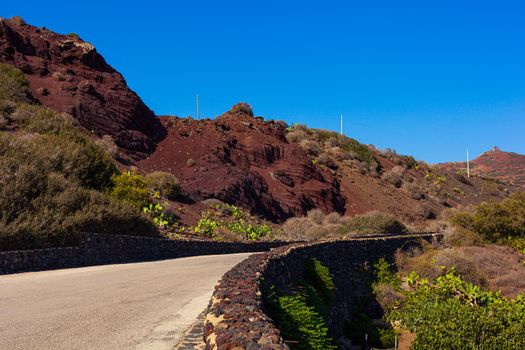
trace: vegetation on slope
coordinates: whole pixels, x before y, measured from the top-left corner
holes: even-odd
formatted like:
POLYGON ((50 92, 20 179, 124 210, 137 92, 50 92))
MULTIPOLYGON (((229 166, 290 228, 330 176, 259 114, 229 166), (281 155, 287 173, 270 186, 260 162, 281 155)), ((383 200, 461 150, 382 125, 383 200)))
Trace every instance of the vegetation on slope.
POLYGON ((282 336, 291 349, 320 350, 338 349, 328 335, 328 320, 330 308, 333 302, 334 284, 329 269, 316 259, 305 262, 305 279, 303 283, 292 286, 293 292, 284 292, 275 290, 267 297, 266 304, 269 313, 281 332, 282 336))
POLYGON ((377 211, 373 211, 368 213, 351 217, 344 217, 337 213, 324 214, 320 209, 315 209, 308 212, 307 217, 297 217, 288 219, 281 227, 277 235, 280 240, 310 240, 370 234, 400 234, 409 232, 408 227, 392 215, 377 211))
POLYGON ((433 279, 424 278, 413 272, 406 277, 408 287, 401 288, 401 282, 394 272, 383 274, 376 289, 387 312, 387 318, 392 322, 415 333, 416 337, 411 349, 521 349, 525 347, 525 340, 522 335, 525 330, 525 300, 521 294, 515 299, 509 299, 497 293, 485 290, 477 285, 464 281, 454 268, 449 269, 442 267, 446 271, 443 275, 433 279))
POLYGON ((157 235, 157 230, 151 220, 136 209, 108 194, 114 185, 113 178, 119 172, 104 150, 95 144, 75 123, 71 117, 36 105, 32 105, 27 82, 20 71, 13 67, 1 64, 0 69, 0 141, 0 250, 39 248, 77 243, 77 232, 86 231, 104 233, 142 235, 157 235))

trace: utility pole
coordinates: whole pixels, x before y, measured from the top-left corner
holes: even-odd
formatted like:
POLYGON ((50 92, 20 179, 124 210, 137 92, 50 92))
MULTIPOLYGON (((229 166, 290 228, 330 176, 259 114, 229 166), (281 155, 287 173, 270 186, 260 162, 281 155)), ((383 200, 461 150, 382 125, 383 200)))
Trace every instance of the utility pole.
POLYGON ((341 112, 340 119, 340 134, 343 135, 343 115, 341 112))
POLYGON ((469 155, 469 150, 468 147, 466 151, 467 153, 466 152, 467 158, 467 175, 469 179, 470 177, 470 170, 469 155))
POLYGON ((199 96, 197 93, 196 98, 196 119, 199 119, 199 96))

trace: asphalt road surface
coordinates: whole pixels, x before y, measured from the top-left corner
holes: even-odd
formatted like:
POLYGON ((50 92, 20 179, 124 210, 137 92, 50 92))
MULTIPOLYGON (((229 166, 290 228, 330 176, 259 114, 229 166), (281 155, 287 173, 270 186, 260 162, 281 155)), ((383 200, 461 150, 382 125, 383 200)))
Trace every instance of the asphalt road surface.
POLYGON ((0 349, 174 349, 184 332, 207 306, 215 284, 226 271, 250 255, 250 253, 239 254, 202 256, 154 262, 101 266, 0 276, 0 349))

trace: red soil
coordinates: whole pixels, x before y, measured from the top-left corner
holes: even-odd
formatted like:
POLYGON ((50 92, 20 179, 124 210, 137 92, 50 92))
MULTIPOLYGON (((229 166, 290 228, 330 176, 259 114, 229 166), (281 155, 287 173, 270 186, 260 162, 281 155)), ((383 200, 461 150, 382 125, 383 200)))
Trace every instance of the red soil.
POLYGON ((345 198, 340 194, 338 182, 327 169, 322 169, 313 166, 311 161, 299 147, 286 141, 284 126, 276 121, 265 122, 260 118, 254 118, 244 113, 227 113, 213 120, 198 120, 163 117, 162 121, 168 131, 167 137, 159 143, 156 151, 149 157, 138 163, 139 168, 147 172, 157 170, 169 171, 176 175, 181 181, 183 187, 193 199, 215 198, 249 208, 253 212, 274 221, 279 221, 291 216, 304 215, 309 209, 320 208, 328 212, 337 211, 344 212, 345 198))

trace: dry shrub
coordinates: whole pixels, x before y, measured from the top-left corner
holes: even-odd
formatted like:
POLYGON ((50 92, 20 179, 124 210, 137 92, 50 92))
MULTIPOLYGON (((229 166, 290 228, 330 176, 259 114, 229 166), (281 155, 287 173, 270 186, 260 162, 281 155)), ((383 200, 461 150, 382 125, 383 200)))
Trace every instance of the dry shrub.
POLYGON ((392 310, 404 300, 404 296, 400 292, 396 291, 394 287, 390 285, 382 283, 375 286, 374 290, 377 302, 381 305, 383 309, 388 310, 392 310))
POLYGON ((246 114, 253 117, 254 115, 252 108, 248 103, 244 102, 239 102, 232 107, 229 112, 232 113, 237 113, 246 114))
POLYGON ((347 233, 356 234, 393 234, 406 233, 408 230, 405 224, 398 220, 393 215, 377 211, 372 211, 372 212, 362 215, 346 218, 344 224, 344 228, 347 233))
POLYGON ((282 231, 279 236, 279 239, 289 241, 308 240, 308 237, 306 237, 306 232, 313 224, 308 218, 304 217, 294 217, 287 220, 282 226, 282 231))
POLYGON ((337 231, 340 227, 341 226, 335 225, 311 225, 305 232, 305 238, 302 239, 311 240, 316 240, 328 238, 333 237, 335 236, 337 231))
POLYGON ((311 156, 317 156, 320 154, 321 150, 318 144, 314 141, 308 140, 306 139, 299 142, 299 145, 305 152, 306 153, 311 156))
POLYGON ((307 138, 306 133, 302 130, 295 130, 294 128, 294 130, 287 133, 286 136, 286 140, 290 143, 299 143, 307 138))
POLYGON ((325 166, 333 170, 336 170, 338 167, 334 160, 327 154, 325 153, 321 153, 316 159, 317 163, 325 166))
POLYGON ((311 209, 307 214, 307 218, 313 223, 318 225, 322 224, 325 217, 325 214, 319 209, 311 209))
POLYGON ((412 198, 418 200, 420 200, 424 198, 424 193, 421 187, 418 183, 414 182, 404 182, 402 186, 402 189, 412 198))
POLYGON ((454 268, 462 277, 465 281, 484 287, 487 285, 487 279, 481 271, 479 271, 475 263, 468 257, 466 257, 462 251, 456 248, 446 248, 448 249, 439 250, 435 257, 435 265, 440 266, 444 266, 447 268, 454 268))
POLYGON ((19 16, 12 16, 11 19, 10 19, 13 24, 20 26, 26 26, 27 24, 24 19, 19 16))
POLYGON ((383 174, 382 178, 386 181, 390 182, 392 184, 397 188, 401 187, 403 183, 403 178, 406 171, 403 167, 399 166, 396 166, 389 171, 388 171, 383 174))
POLYGON ((448 247, 465 246, 480 245, 484 243, 483 238, 478 234, 469 230, 464 229, 455 227, 451 227, 443 232, 443 244, 448 247))
POLYGON ((108 155, 114 159, 118 158, 119 154, 119 150, 116 144, 113 139, 110 135, 103 135, 101 139, 98 140, 94 143, 100 147, 104 149, 108 155))
POLYGON ((479 269, 477 264, 470 257, 465 255, 460 248, 455 248, 435 249, 427 244, 421 249, 413 249, 408 252, 396 252, 395 258, 398 269, 404 276, 414 271, 419 275, 430 279, 434 279, 445 274, 453 267, 462 277, 466 281, 483 287, 487 286, 487 276, 479 269))
POLYGON ((173 198, 177 196, 181 193, 181 188, 179 180, 172 174, 170 173, 160 171, 156 171, 146 175, 144 178, 149 187, 155 191, 157 191, 162 195, 169 198, 173 198))
POLYGON ((333 147, 329 149, 328 153, 338 161, 342 162, 345 161, 350 160, 357 159, 357 154, 354 152, 350 151, 346 152, 342 150, 338 147, 333 147))
POLYGON ((339 213, 335 212, 334 212, 327 215, 326 215, 323 221, 323 225, 341 225, 342 223, 342 217, 339 213))
POLYGON ((76 234, 83 231, 112 234, 145 235, 156 235, 157 231, 151 222, 138 211, 131 207, 108 198, 100 192, 86 189, 73 180, 68 180, 62 174, 45 172, 38 164, 25 163, 19 166, 9 177, 9 182, 0 181, 0 209, 2 213, 0 220, 0 250, 32 249, 75 244, 77 238, 76 234))

